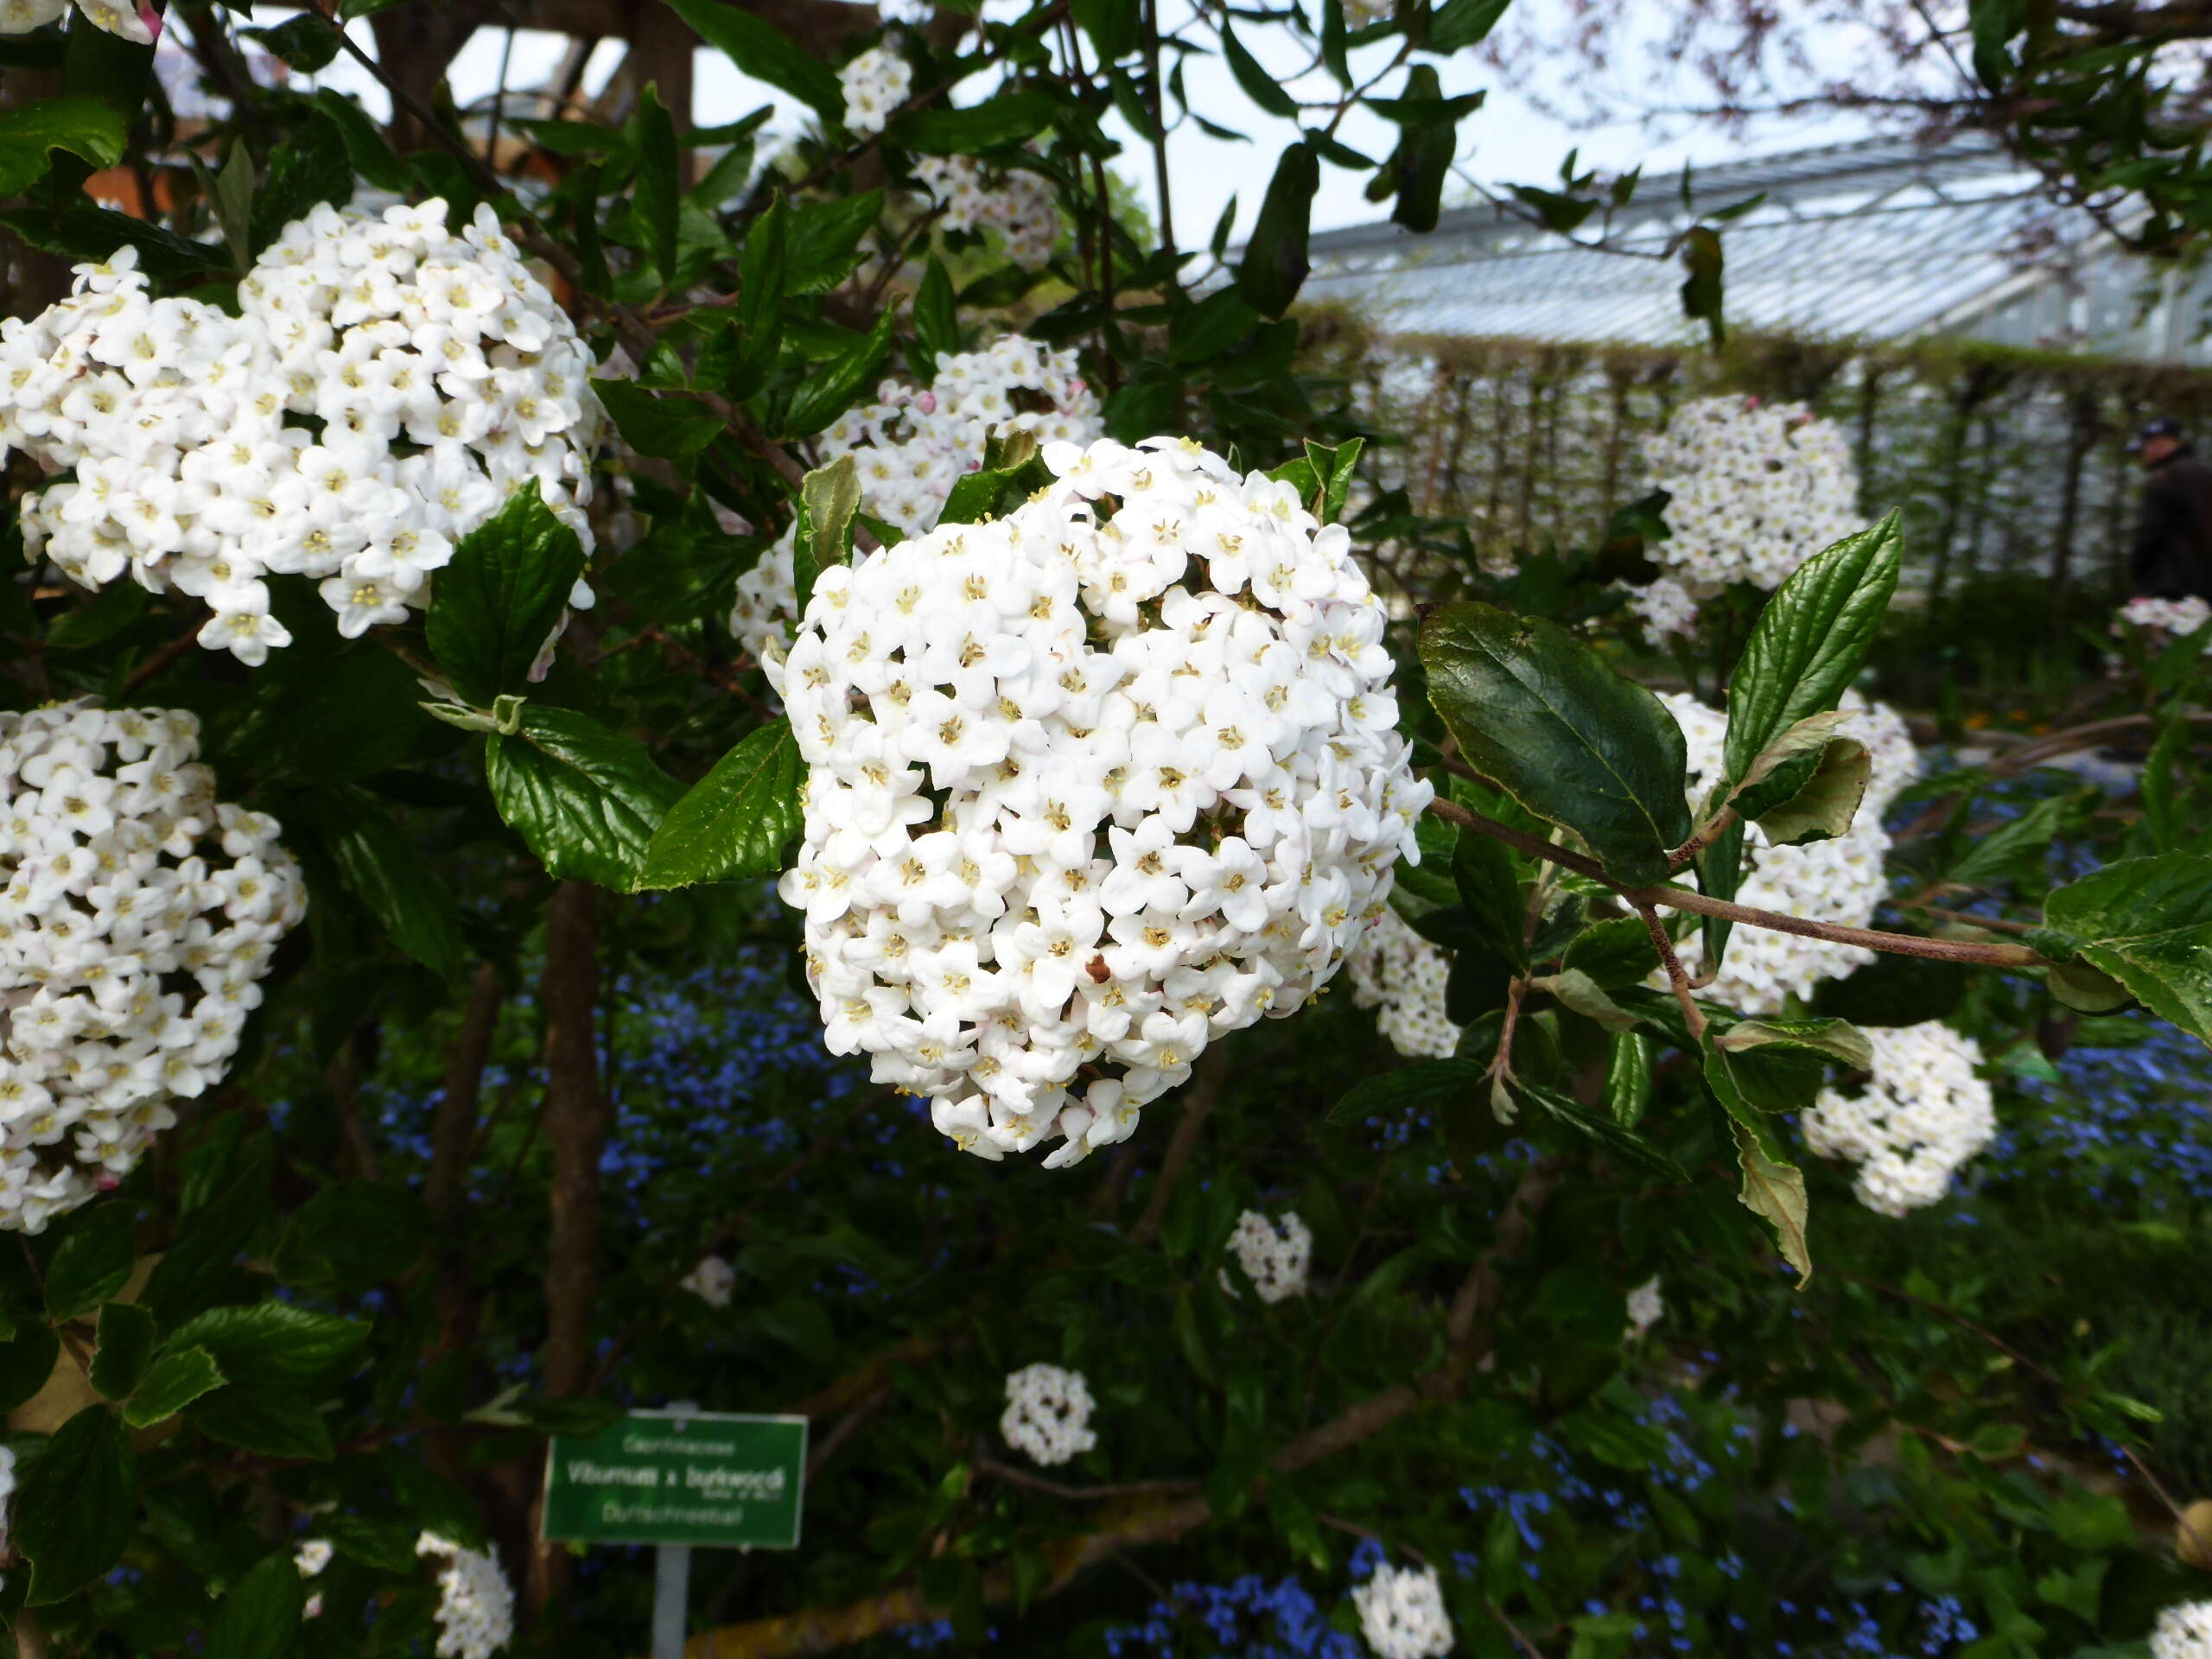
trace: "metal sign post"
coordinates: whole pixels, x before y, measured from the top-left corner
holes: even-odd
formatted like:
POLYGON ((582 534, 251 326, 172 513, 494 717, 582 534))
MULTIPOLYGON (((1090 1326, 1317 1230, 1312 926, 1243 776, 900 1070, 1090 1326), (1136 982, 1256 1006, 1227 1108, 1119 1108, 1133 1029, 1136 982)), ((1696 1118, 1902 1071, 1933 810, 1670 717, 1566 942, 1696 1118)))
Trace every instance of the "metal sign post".
MULTIPOLYGON (((652 1629, 651 1659, 682 1659, 687 1630, 688 1594, 692 1547, 687 1543, 662 1543, 656 1548, 654 1595, 652 1629)), ((698 1408, 696 1401, 671 1402, 668 1409, 672 1418, 696 1417, 698 1408)))

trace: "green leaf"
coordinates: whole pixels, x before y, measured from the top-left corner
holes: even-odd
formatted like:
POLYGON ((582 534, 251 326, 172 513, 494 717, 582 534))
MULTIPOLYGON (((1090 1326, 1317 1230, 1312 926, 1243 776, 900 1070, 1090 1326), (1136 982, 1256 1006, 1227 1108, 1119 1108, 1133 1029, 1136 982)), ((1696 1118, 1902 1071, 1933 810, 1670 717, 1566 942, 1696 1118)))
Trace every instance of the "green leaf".
POLYGON ((243 274, 251 268, 253 254, 252 204, 257 179, 252 154, 243 138, 233 138, 222 169, 213 176, 209 194, 211 206, 236 270, 243 274))
POLYGON ((868 334, 840 355, 812 367, 783 423, 786 437, 805 437, 827 428, 850 406, 861 387, 872 384, 889 349, 897 314, 887 308, 877 318, 868 334))
MULTIPOLYGON (((1745 1022, 1755 1028, 1745 1042, 1736 1047, 1723 1046, 1720 1034, 1708 1032, 1704 1071, 1709 1086, 1732 1116, 1767 1134, 1766 1116, 1801 1111, 1811 1104, 1826 1075, 1826 1052, 1779 1036, 1761 1036, 1783 1022, 1745 1022)), ((1807 1022, 1850 1028, 1841 1021, 1807 1022)))
POLYGON ((1041 459, 1040 448, 1033 434, 1025 430, 994 431, 987 440, 985 458, 980 468, 963 474, 955 482, 937 521, 940 525, 970 524, 1011 514, 1037 489, 1051 483, 1052 475, 1041 459))
POLYGON ((1452 861, 1452 873, 1461 904, 1481 947, 1525 973, 1529 965, 1526 929, 1527 916, 1515 859, 1501 842, 1471 830, 1459 835, 1452 861))
POLYGON ((1516 1080, 1514 1090, 1550 1121, 1568 1129, 1599 1150, 1662 1180, 1687 1185, 1690 1178, 1677 1162, 1643 1136, 1609 1115, 1594 1114, 1558 1090, 1516 1080))
MULTIPOLYGON (((1970 886, 1980 886, 2011 876, 2031 862, 2038 866, 2047 863, 2053 842, 2063 832, 2069 817, 2081 810, 2082 800, 2071 794, 2048 797, 1989 833, 1970 839, 1961 857, 1944 873, 1948 880, 1970 886)), ((2096 791, 2088 791, 2092 801, 2100 798, 2096 791)))
POLYGON ((527 692, 529 671, 564 612, 588 560, 577 533, 553 513, 535 480, 518 485, 497 514, 457 543, 449 563, 439 570, 425 628, 430 649, 462 700, 485 709, 500 694, 527 692))
POLYGON ((128 143, 128 123, 124 114, 102 99, 71 95, 35 101, 0 112, 0 196, 20 196, 48 172, 53 150, 67 150, 97 169, 114 166, 122 159, 128 143))
POLYGON ((661 889, 762 875, 781 868, 785 849, 803 828, 801 797, 806 770, 787 721, 779 719, 748 735, 672 806, 651 840, 636 885, 639 889, 661 889))
POLYGON ((1903 551, 1899 516, 1894 511, 1878 524, 1836 543, 1803 563, 1778 589, 1759 616, 1731 680, 1723 760, 1724 796, 1749 774, 1755 760, 1800 721, 1834 709, 1856 675, 1896 588, 1903 551))
POLYGON ((1140 42, 1141 7, 1138 0, 1074 0, 1070 10, 1077 24, 1090 37, 1103 61, 1110 63, 1132 53, 1140 42))
POLYGON ((579 712, 533 705, 522 709, 520 730, 513 736, 493 734, 486 739, 486 771, 495 805, 556 880, 586 880, 619 892, 631 889, 656 830, 683 791, 680 785, 663 772, 642 744, 579 712))
POLYGON ((328 1462, 335 1453, 328 1427, 313 1400, 292 1388, 228 1384, 204 1396, 188 1408, 187 1421, 211 1438, 269 1458, 328 1462))
POLYGON ((354 785, 332 785, 298 798, 306 826, 312 829, 348 890, 403 951, 445 979, 458 976, 466 955, 458 904, 432 865, 368 793, 354 785))
POLYGON ((667 3, 709 45, 723 52, 744 73, 786 92, 810 107, 827 122, 842 126, 844 100, 837 75, 820 59, 801 48, 760 16, 720 0, 667 0, 667 3))
POLYGON ((1637 886, 1662 880, 1668 873, 1667 853, 1688 836, 1684 741, 1679 727, 1652 692, 1613 673, 1590 649, 1553 622, 1515 617, 1485 604, 1461 604, 1436 610, 1423 622, 1420 646, 1433 703, 1457 739, 1467 762, 1499 785, 1525 810, 1580 835, 1615 879, 1637 886))
POLYGON ((60 1354, 59 1336, 50 1325, 41 1323, 25 1325, 11 1339, 0 1344, 0 1411, 10 1411, 39 1393, 52 1375, 60 1354))
POLYGON ((252 251, 257 254, 277 240, 289 224, 306 217, 317 205, 347 206, 357 188, 350 149, 342 128, 319 111, 313 112, 296 136, 276 147, 258 189, 253 193, 250 224, 252 251))
POLYGON ((2212 858, 2194 855, 2170 854, 2116 861, 2050 894, 2045 907, 2046 924, 2076 940, 2080 960, 2117 982, 2152 1012, 2212 1046, 2212 858))
POLYGON ((1686 318, 1707 322, 1710 340, 1716 347, 1725 343, 1726 336, 1724 307, 1725 284, 1725 252, 1719 234, 1707 226, 1698 225, 1683 234, 1681 247, 1686 275, 1678 292, 1686 318))
POLYGON ((80 1211, 70 1219, 47 1270, 44 1291, 47 1311, 56 1321, 66 1321, 84 1313, 115 1295, 128 1280, 136 1259, 136 1218, 134 1208, 125 1201, 112 1201, 80 1211))
POLYGON ((1386 182, 1395 195, 1392 220, 1419 235, 1437 228, 1444 184, 1458 150, 1455 115, 1450 111, 1453 101, 1444 100, 1435 67, 1421 63, 1409 71, 1405 104, 1426 105, 1433 111, 1428 118, 1403 124, 1396 144, 1376 182, 1386 182))
POLYGON ((883 141, 893 147, 927 155, 972 156, 986 151, 1025 143, 1052 123, 1059 107, 1056 99, 1039 92, 1003 93, 967 108, 931 107, 908 111, 889 124, 883 141))
POLYGON ((1866 1037, 1844 1020, 1831 1018, 1743 1020, 1713 1038, 1713 1046, 1728 1054, 1741 1054, 1753 1050, 1778 1046, 1833 1058, 1859 1072, 1872 1070, 1873 1054, 1866 1037))
POLYGON ((340 137, 354 171, 373 187, 397 194, 407 194, 416 189, 412 169, 394 153, 382 130, 358 105, 334 89, 325 87, 315 92, 311 102, 327 118, 340 137))
POLYGON ((195 1347, 206 1351, 230 1380, 256 1386, 273 1382, 307 1382, 323 1377, 349 1362, 368 1338, 370 1325, 284 1301, 267 1301, 210 1309, 190 1319, 172 1332, 162 1345, 162 1357, 195 1347))
POLYGON ((1431 13, 1427 43, 1427 50, 1440 54, 1448 54, 1484 41, 1503 15, 1511 0, 1447 0, 1431 13))
POLYGON ((1858 811, 1872 778, 1872 758, 1864 746, 1848 737, 1833 739, 1815 760, 1811 773, 1796 792, 1753 817, 1775 846, 1793 846, 1840 836, 1847 832, 1858 811))
POLYGON ((1274 75, 1262 67, 1237 38, 1224 13, 1219 29, 1225 62, 1242 91, 1267 113, 1284 119, 1297 119, 1300 112, 1298 103, 1274 75))
POLYGON ((828 465, 808 472, 802 480, 799 512, 794 540, 793 558, 797 613, 804 618, 820 572, 830 566, 850 563, 854 523, 861 499, 855 459, 849 451, 828 465))
POLYGON ((1640 1021, 1640 1016, 1622 1007, 1587 975, 1575 969, 1563 969, 1560 973, 1536 980, 1535 986, 1550 993, 1565 1007, 1592 1020, 1610 1033, 1619 1034, 1631 1031, 1640 1021))
POLYGON ((935 253, 930 255, 912 308, 917 351, 912 366, 917 379, 925 386, 933 383, 939 357, 958 353, 963 345, 954 293, 945 265, 935 253))
POLYGON ((1808 1211, 1803 1173, 1776 1151, 1771 1142, 1743 1122, 1732 1124, 1743 1179, 1738 1201, 1769 1224, 1784 1260, 1798 1273, 1800 1287, 1810 1279, 1812 1269, 1808 1234, 1808 1211))
POLYGON ((1237 270, 1237 289, 1254 309, 1265 318, 1280 318, 1296 297, 1311 268, 1308 251, 1312 205, 1319 183, 1319 162, 1313 148, 1301 141, 1287 145, 1279 158, 1237 270))
POLYGON ((1651 1102, 1654 1083, 1654 1058, 1650 1038, 1640 1030, 1631 1029, 1615 1033, 1611 1040, 1604 1097, 1606 1112, 1617 1124, 1631 1128, 1639 1122, 1651 1102))
POLYGON ((308 1589, 289 1548, 264 1557, 218 1601, 205 1652, 208 1659, 283 1659, 298 1650, 308 1589))
POLYGON ((144 1427, 169 1418, 224 1383, 226 1378, 212 1355, 204 1348, 189 1347, 163 1352, 153 1360, 124 1408, 125 1421, 133 1427, 144 1427))
POLYGON ((1461 1059, 1427 1059, 1414 1061, 1365 1079, 1345 1094, 1327 1115, 1326 1122, 1339 1127, 1363 1122, 1372 1117, 1412 1106, 1433 1109, 1457 1097, 1483 1090, 1488 1073, 1484 1065, 1461 1059))
POLYGON ((676 276, 682 190, 678 176, 678 153, 672 116, 661 103, 655 87, 649 86, 643 90, 626 129, 638 160, 633 188, 633 207, 645 237, 645 251, 664 289, 676 276))
MULTIPOLYGON (((2066 1007, 2093 1015, 2113 1013, 2133 1005, 2137 999, 2124 984, 2086 963, 2075 962, 2053 966, 2047 974, 2046 985, 2052 997, 2066 1007)), ((2057 1077, 2054 1068, 2052 1080, 2057 1077)))
POLYGON ((60 1427, 25 1474, 10 1511, 13 1545, 32 1565, 27 1604, 35 1607, 60 1603, 114 1567, 130 1541, 136 1510, 135 1459, 122 1421, 105 1406, 91 1405, 79 1411, 60 1427))
POLYGON ((1810 715, 1796 722, 1764 747, 1725 798, 1716 798, 1713 805, 1733 804, 1742 817, 1751 819, 1790 798, 1810 779, 1828 743, 1836 736, 1838 728, 1854 716, 1852 712, 1837 709, 1810 715))
POLYGON ((143 1376, 153 1350, 156 1329, 154 1315, 144 1308, 112 1300, 101 1306, 97 1328, 97 1345, 87 1375, 93 1389, 108 1400, 121 1400, 132 1394, 143 1376))
POLYGON ((324 1188, 291 1214, 275 1252, 274 1268, 281 1282, 358 1294, 400 1277, 419 1259, 429 1237, 422 1199, 412 1191, 376 1181, 353 1179, 324 1188))
POLYGON ((657 393, 625 378, 596 378, 591 383, 622 439, 641 454, 665 460, 687 460, 706 449, 724 429, 722 420, 692 398, 680 393, 657 393))
POLYGON ((1646 925, 1637 917, 1617 917, 1600 921, 1586 929, 1568 945, 1562 965, 1586 974, 1599 987, 1610 992, 1640 985, 1661 967, 1646 925))

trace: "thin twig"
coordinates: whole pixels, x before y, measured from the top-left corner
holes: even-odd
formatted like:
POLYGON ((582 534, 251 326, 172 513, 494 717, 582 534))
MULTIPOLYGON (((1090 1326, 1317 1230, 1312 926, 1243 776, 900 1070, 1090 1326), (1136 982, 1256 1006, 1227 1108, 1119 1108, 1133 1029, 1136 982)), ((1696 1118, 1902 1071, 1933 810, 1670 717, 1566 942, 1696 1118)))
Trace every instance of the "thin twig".
POLYGON ((1695 1001, 1693 985, 1674 947, 1673 942, 1653 905, 1638 903, 1633 907, 1643 921, 1668 977, 1692 1042, 1702 1046, 1707 1027, 1706 1015, 1695 1001))
POLYGON ((1689 839, 1669 855, 1669 865, 1671 869, 1679 869, 1689 862, 1737 822, 1738 814, 1734 805, 1725 806, 1689 839))
POLYGON ((1519 1629, 1495 1600, 1485 1598, 1485 1607, 1505 1630, 1516 1647, 1531 1659, 1544 1659, 1541 1652, 1519 1629))
POLYGON ((1039 1477, 987 1457, 978 1457, 974 1465, 976 1472, 1026 1490, 1071 1502, 1093 1502, 1135 1497, 1183 1494, 1198 1491, 1201 1482, 1185 1478, 1151 1479, 1086 1487, 1071 1486, 1039 1477))

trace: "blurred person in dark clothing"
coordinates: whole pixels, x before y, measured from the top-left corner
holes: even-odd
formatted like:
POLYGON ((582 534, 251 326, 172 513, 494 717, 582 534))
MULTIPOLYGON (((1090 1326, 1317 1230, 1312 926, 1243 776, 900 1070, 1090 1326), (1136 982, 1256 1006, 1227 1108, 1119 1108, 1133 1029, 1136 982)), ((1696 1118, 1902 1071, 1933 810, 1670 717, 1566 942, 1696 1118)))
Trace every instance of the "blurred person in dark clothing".
POLYGON ((2130 556, 2130 572, 2134 595, 2171 600, 2192 596, 2212 600, 2212 470, 2196 457, 2178 422, 2166 416, 2147 422, 2128 445, 2148 474, 2130 556))

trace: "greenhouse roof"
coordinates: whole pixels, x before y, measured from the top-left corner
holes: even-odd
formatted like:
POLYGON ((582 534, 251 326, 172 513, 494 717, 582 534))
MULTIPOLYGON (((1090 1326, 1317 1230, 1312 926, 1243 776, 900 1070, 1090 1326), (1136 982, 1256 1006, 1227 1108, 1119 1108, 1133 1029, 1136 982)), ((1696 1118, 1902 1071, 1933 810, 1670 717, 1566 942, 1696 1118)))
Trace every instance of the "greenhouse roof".
MULTIPOLYGON (((1872 139, 1695 169, 1689 181, 1695 208, 1708 213, 1755 196, 1759 203, 1725 227, 1727 318, 1735 327, 1838 339, 1892 340, 1931 334, 1986 334, 2028 343, 2104 342, 2128 350, 2124 336, 2141 331, 2140 306, 2128 306, 2140 273, 2123 273, 2117 301, 2111 271, 2096 285, 2080 281, 2085 254, 2120 264, 2087 213, 2054 205, 2036 180, 1988 140, 1967 135, 1933 149, 1905 138, 1872 139), (2090 287, 2104 288, 2102 307, 2084 308, 2090 287)), ((1446 213, 1435 232, 1418 237, 1387 222, 1315 235, 1306 299, 1347 304, 1392 334, 1663 344, 1688 340, 1702 330, 1682 315, 1680 262, 1668 256, 1670 240, 1694 218, 1683 205, 1683 177, 1646 178, 1629 207, 1614 213, 1602 249, 1595 218, 1571 242, 1490 205, 1446 213)), ((2130 355, 2168 355, 2158 330, 2130 355)))

